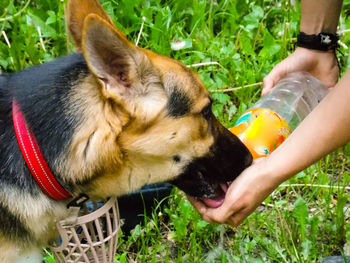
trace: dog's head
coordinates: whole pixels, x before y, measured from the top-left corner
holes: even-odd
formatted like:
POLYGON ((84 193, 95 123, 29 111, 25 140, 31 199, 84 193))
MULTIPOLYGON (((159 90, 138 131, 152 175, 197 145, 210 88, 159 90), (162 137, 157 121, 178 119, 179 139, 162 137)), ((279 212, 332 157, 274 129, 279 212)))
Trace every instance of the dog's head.
POLYGON ((232 134, 217 121, 211 110, 211 99, 208 92, 197 75, 181 63, 167 57, 136 47, 117 29, 97 1, 91 0, 71 0, 68 4, 68 27, 77 49, 83 52, 86 61, 92 76, 79 85, 77 93, 95 98, 85 100, 85 104, 91 104, 90 110, 83 113, 86 119, 93 118, 100 124, 94 125, 83 122, 72 143, 70 155, 77 165, 79 159, 84 159, 80 167, 99 175, 94 177, 94 193, 99 196, 101 191, 107 195, 124 193, 139 188, 145 184, 163 181, 170 181, 191 196, 204 198, 216 199, 223 196, 223 185, 232 180, 253 161, 250 153, 237 137, 232 134), (98 91, 88 92, 93 86, 98 91))

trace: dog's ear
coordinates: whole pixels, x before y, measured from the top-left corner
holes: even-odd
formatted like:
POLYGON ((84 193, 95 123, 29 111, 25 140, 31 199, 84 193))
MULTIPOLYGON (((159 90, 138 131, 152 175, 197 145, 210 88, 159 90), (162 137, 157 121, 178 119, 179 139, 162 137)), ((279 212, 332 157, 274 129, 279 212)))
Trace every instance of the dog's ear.
POLYGON ((149 60, 143 51, 127 40, 125 36, 114 27, 96 15, 89 15, 86 19, 84 25, 84 30, 82 44, 84 56, 90 70, 100 81, 108 95, 120 98, 140 92, 139 88, 142 81, 143 68, 148 70, 147 75, 151 75, 151 67, 149 60))
POLYGON ((108 23, 114 25, 111 19, 108 15, 104 10, 97 0, 68 0, 66 18, 67 24, 67 28, 72 38, 75 48, 80 51, 82 48, 82 41, 83 27, 85 19, 88 15, 93 14, 97 15, 108 23))

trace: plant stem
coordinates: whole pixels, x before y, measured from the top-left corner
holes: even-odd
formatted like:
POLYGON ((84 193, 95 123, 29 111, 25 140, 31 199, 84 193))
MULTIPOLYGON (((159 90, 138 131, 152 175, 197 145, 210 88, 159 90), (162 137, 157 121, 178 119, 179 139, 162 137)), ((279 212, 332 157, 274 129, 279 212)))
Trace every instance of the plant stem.
POLYGON ((23 8, 15 14, 11 16, 8 16, 4 18, 0 18, 0 22, 8 21, 9 20, 13 19, 13 18, 18 16, 27 8, 31 1, 32 0, 28 0, 23 8))

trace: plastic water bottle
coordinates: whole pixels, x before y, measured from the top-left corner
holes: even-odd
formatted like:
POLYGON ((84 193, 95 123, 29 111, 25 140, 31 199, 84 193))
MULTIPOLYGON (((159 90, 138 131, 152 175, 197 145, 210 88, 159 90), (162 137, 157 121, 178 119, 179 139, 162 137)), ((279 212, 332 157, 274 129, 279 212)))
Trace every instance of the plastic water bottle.
POLYGON ((234 127, 229 130, 238 136, 251 152, 254 159, 267 156, 281 144, 298 125, 316 106, 328 93, 327 87, 319 80, 305 72, 291 73, 281 80, 280 80, 272 91, 262 98, 239 118, 234 127))

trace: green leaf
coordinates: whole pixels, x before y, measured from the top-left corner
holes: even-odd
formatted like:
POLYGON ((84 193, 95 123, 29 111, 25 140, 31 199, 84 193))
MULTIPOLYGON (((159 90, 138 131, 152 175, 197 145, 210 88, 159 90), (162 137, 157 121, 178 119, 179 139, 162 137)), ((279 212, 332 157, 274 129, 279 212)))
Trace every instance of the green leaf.
POLYGON ((245 24, 244 29, 245 31, 249 32, 254 29, 258 27, 260 21, 263 17, 264 13, 263 9, 259 6, 254 5, 252 8, 252 12, 247 15, 243 17, 243 21, 242 22, 244 26, 245 24))
POLYGON ((140 235, 141 233, 141 227, 142 226, 138 225, 131 231, 131 236, 133 241, 135 242, 140 235))
POLYGON ((309 234, 311 241, 315 243, 317 239, 318 235, 319 226, 320 220, 318 216, 317 215, 313 215, 309 220, 310 228, 310 234, 309 234))
POLYGON ((280 200, 275 202, 275 206, 279 207, 283 207, 283 206, 287 205, 287 201, 285 200, 280 200))
POLYGON ((243 62, 239 53, 235 53, 232 57, 231 60, 233 64, 233 66, 234 66, 232 70, 237 71, 241 71, 243 66, 243 62))
POLYGON ((47 24, 47 25, 56 23, 57 20, 56 13, 52 11, 48 11, 47 13, 49 16, 46 21, 45 23, 47 24))
POLYGON ((263 58, 270 58, 274 55, 278 53, 281 49, 281 45, 275 43, 275 39, 273 37, 269 32, 269 31, 265 29, 264 32, 264 38, 263 47, 259 53, 259 56, 263 58))
POLYGON ((303 241, 301 245, 302 249, 301 255, 307 260, 308 259, 310 254, 311 254, 311 250, 313 246, 312 242, 310 240, 306 239, 307 240, 303 241))
POLYGON ((298 198, 294 204, 293 215, 293 216, 296 220, 299 226, 300 236, 301 242, 304 242, 306 238, 306 228, 305 224, 308 218, 308 208, 306 203, 304 199, 300 198, 298 198))
POLYGON ((226 95, 228 94, 222 93, 214 93, 212 96, 214 100, 221 104, 225 104, 229 102, 231 100, 230 96, 226 95))
POLYGON ((115 260, 120 260, 117 262, 122 263, 128 263, 127 256, 128 253, 126 252, 122 253, 121 255, 117 254, 115 260))
POLYGON ((246 31, 241 34, 240 41, 240 45, 244 54, 251 55, 255 55, 255 52, 253 46, 253 42, 251 38, 246 31))
POLYGON ((6 69, 9 63, 8 61, 1 59, 0 60, 0 66, 4 68, 5 69, 6 69))
POLYGON ((197 230, 197 231, 202 229, 206 227, 209 223, 203 220, 199 220, 196 224, 195 226, 195 230, 197 230))
MULTIPOLYGON (((29 16, 30 18, 33 22, 36 28, 39 27, 40 27, 41 35, 43 37, 54 37, 56 36, 56 32, 52 27, 48 25, 41 19, 37 16, 30 12, 29 11, 29 16)), ((30 24, 30 21, 29 22, 30 24)))
POLYGON ((237 108, 236 105, 231 105, 228 110, 229 119, 231 120, 234 116, 234 114, 235 116, 237 112, 237 108))
POLYGON ((342 196, 338 198, 338 199, 336 207, 336 224, 339 240, 342 240, 345 234, 344 231, 345 219, 344 208, 348 200, 349 199, 345 196, 342 196))
POLYGON ((307 220, 308 216, 308 210, 307 205, 304 199, 300 198, 298 198, 295 202, 294 204, 293 215, 297 220, 299 222, 304 222, 307 220))

